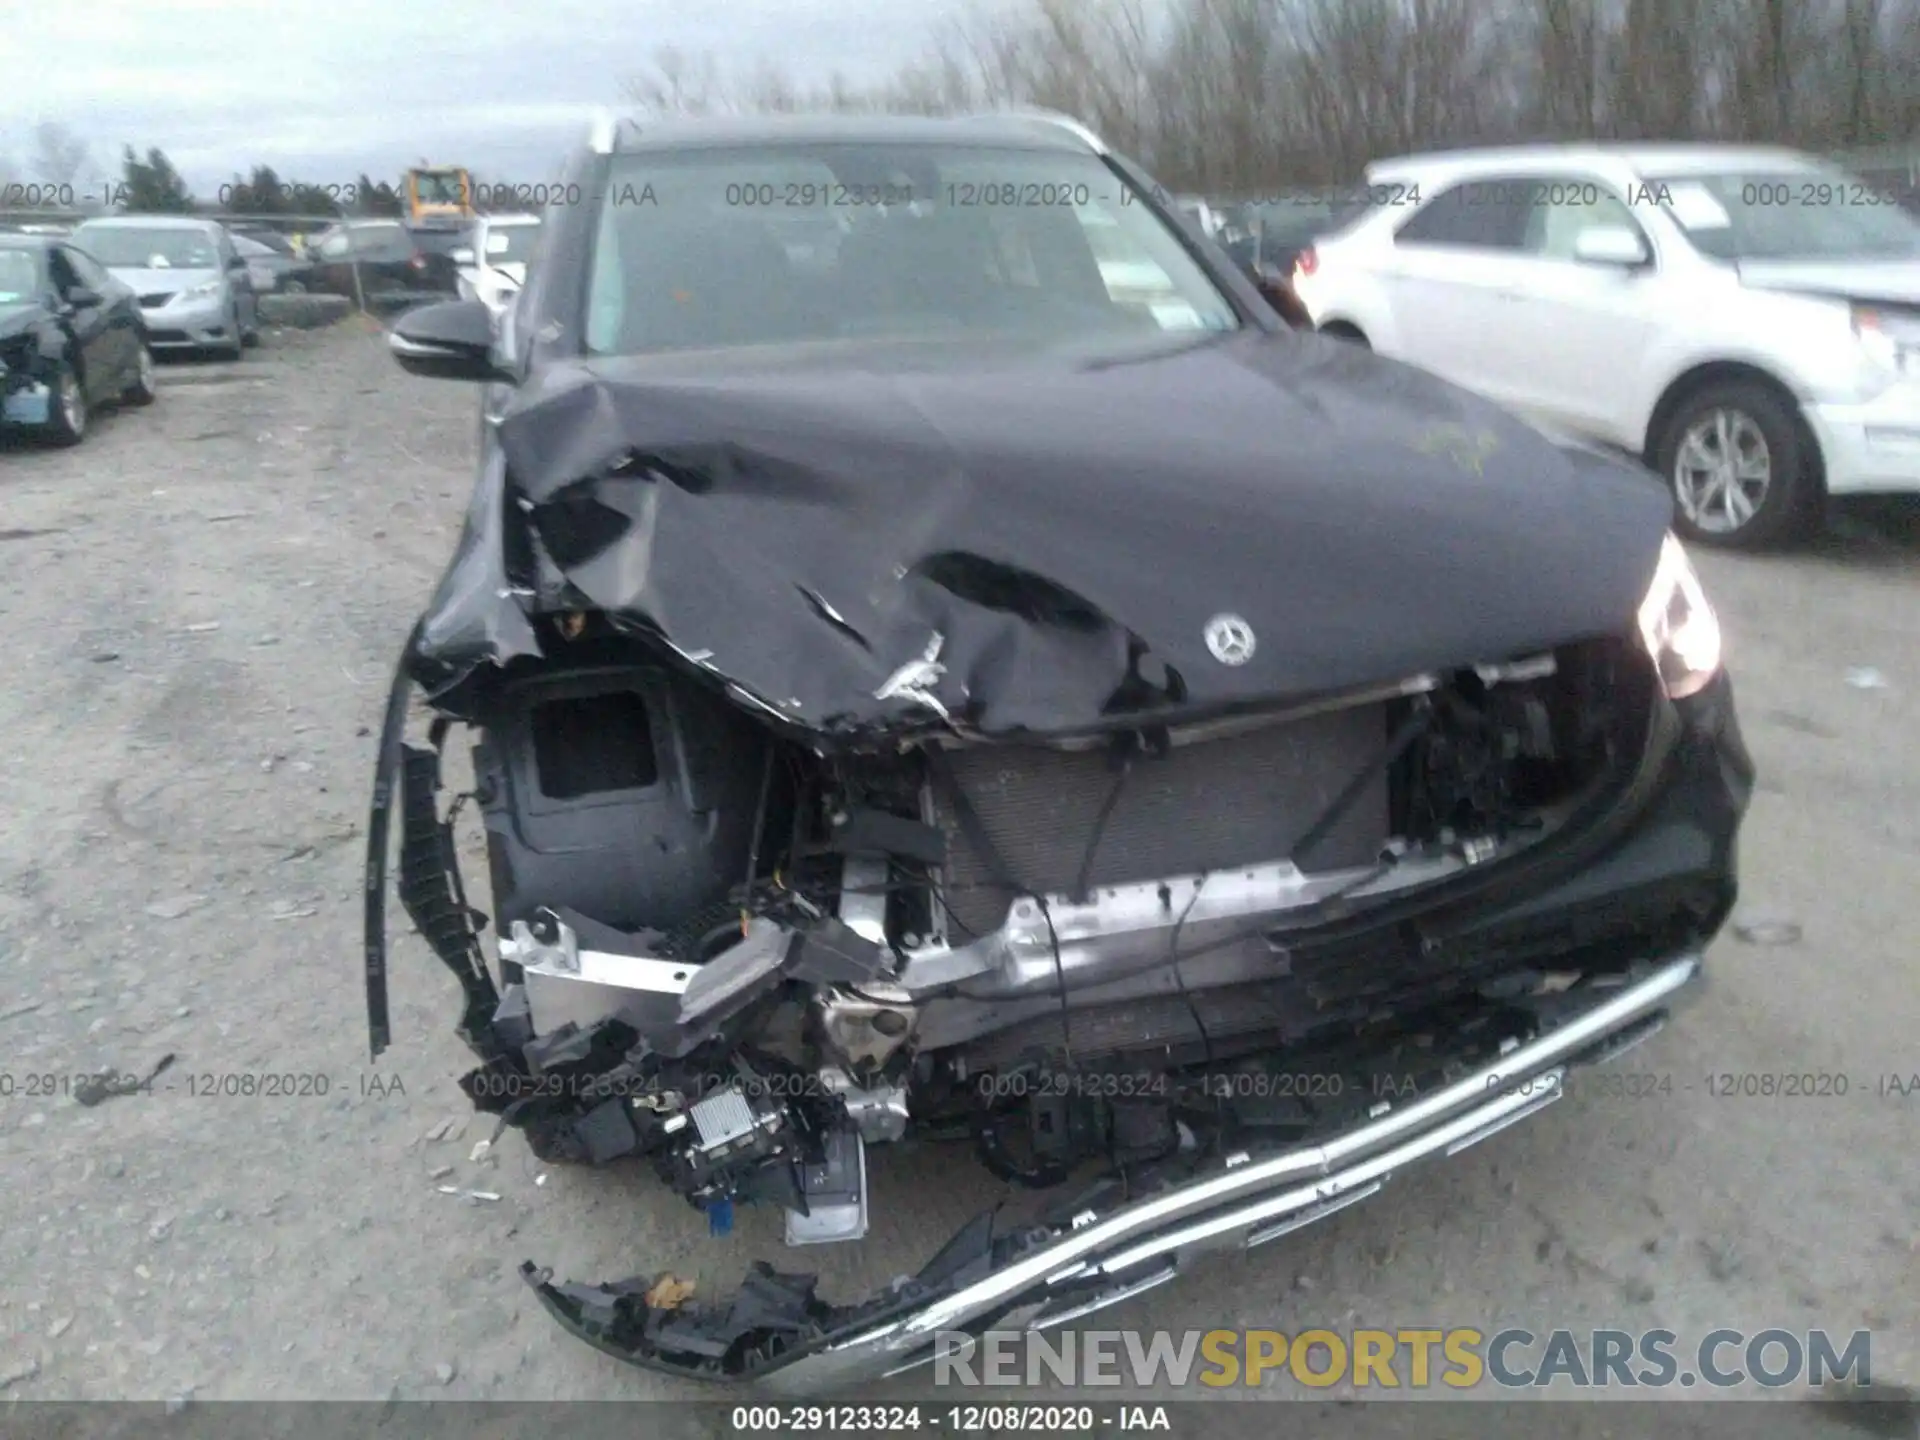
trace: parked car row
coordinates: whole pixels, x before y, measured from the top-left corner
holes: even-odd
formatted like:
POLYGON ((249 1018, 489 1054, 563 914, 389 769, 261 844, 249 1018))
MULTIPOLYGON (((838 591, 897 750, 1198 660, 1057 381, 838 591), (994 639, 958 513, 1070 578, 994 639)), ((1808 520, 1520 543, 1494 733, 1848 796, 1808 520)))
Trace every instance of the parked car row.
POLYGON ((145 405, 155 398, 154 352, 209 352, 237 360, 259 337, 259 295, 298 287, 304 263, 280 248, 236 234, 217 220, 192 215, 133 215, 98 216, 71 227, 27 227, 0 235, 0 427, 25 428, 61 445, 82 440, 95 409, 123 400, 145 405))
POLYGON ((308 267, 299 278, 305 288, 345 296, 372 313, 390 315, 423 303, 458 297, 484 299, 496 313, 524 281, 526 260, 539 227, 539 217, 528 215, 490 215, 470 221, 406 222, 382 218, 341 222, 311 238, 306 248, 308 267))

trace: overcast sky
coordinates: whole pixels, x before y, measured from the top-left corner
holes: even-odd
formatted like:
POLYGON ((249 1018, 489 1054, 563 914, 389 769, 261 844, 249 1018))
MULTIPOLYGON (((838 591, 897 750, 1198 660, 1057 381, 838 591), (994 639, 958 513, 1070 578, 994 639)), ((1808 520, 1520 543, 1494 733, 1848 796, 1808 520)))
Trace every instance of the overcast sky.
POLYGON ((580 135, 593 108, 621 101, 624 81, 641 72, 661 46, 714 54, 727 73, 749 74, 761 59, 777 62, 798 82, 824 84, 836 69, 856 82, 878 80, 919 55, 957 5, 953 0, 119 0, 0 0, 0 161, 30 170, 36 123, 61 121, 88 143, 97 178, 118 173, 122 144, 161 147, 203 198, 238 171, 265 162, 290 181, 348 184, 363 170, 382 180, 419 161, 467 164, 486 180, 523 184, 551 178, 556 158, 580 135))

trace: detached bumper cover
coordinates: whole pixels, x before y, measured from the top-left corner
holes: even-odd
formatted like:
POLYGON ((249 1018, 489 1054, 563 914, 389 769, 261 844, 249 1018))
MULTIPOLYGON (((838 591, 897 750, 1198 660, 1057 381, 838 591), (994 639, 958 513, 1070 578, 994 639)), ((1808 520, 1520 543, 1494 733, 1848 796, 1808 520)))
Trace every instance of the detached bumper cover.
POLYGON ((1701 959, 1690 953, 1636 970, 1616 985, 1582 987, 1545 1003, 1533 1038, 1409 1104, 1376 1104, 1365 1121, 1312 1142, 1258 1156, 1236 1155, 1178 1186, 1102 1213, 1087 1209, 1058 1225, 1037 1225, 996 1237, 989 1213, 962 1230, 920 1273, 863 1305, 835 1308, 815 1298, 813 1276, 785 1275, 759 1265, 735 1295, 717 1303, 670 1308, 649 1306, 647 1279, 594 1287, 553 1283, 549 1274, 527 1263, 521 1273, 562 1326, 596 1348, 638 1365, 710 1380, 755 1381, 784 1394, 809 1395, 879 1378, 931 1360, 937 1334, 1063 1324, 1176 1277, 1201 1254, 1261 1245, 1365 1198, 1409 1163, 1458 1152, 1558 1100, 1567 1067, 1611 1058, 1657 1029, 1670 1006, 1701 977, 1701 959))

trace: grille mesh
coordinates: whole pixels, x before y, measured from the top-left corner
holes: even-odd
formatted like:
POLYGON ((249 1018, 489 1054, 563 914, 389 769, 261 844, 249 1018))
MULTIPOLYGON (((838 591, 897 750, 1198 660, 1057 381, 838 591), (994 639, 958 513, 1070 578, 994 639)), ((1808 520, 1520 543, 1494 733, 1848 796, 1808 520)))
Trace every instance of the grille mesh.
MULTIPOLYGON (((1377 757, 1387 738, 1385 708, 1375 704, 1173 748, 1165 757, 1137 757, 1100 838, 1089 880, 1094 886, 1133 882, 1282 859, 1353 776, 1377 757)), ((1100 812, 1117 778, 1105 751, 1059 751, 1037 746, 996 745, 959 748, 948 756, 957 787, 966 796, 1011 877, 1041 895, 1068 892, 1075 885, 1100 812)), ((993 879, 993 867, 969 843, 952 813, 950 799, 935 786, 935 814, 948 835, 947 899, 953 920, 975 935, 1002 924, 1011 898, 993 879)), ((1303 863, 1313 871, 1371 862, 1387 836, 1387 786, 1383 775, 1365 789, 1339 824, 1303 863)))

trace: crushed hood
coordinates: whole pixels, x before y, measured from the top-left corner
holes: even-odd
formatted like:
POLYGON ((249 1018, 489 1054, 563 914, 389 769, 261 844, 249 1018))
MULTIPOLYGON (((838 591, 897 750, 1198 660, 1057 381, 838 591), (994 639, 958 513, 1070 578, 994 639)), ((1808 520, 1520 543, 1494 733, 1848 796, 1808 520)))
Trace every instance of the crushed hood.
POLYGON ((1627 629, 1654 571, 1671 504, 1658 484, 1631 466, 1558 446, 1507 414, 1423 372, 1335 341, 1240 332, 1096 360, 879 348, 785 351, 750 366, 698 356, 603 359, 548 367, 516 392, 496 427, 500 451, 476 490, 459 550, 419 629, 409 669, 448 709, 482 667, 541 651, 533 611, 598 608, 653 632, 684 657, 804 730, 839 736, 958 722, 983 733, 1067 733, 1138 715, 1221 711, 1334 693, 1627 629), (1219 618, 1252 643, 1218 656, 1219 618))

